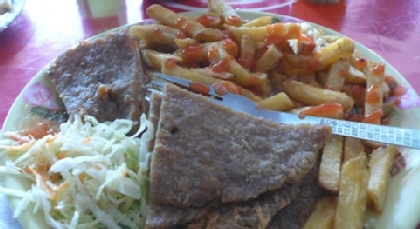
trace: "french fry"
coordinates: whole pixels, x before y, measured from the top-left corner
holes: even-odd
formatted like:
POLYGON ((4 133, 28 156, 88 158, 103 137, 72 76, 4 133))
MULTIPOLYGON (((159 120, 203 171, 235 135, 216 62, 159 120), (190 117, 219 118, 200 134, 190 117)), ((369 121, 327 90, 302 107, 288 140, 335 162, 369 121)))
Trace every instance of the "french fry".
POLYGON ((389 115, 390 115, 390 114, 393 110, 395 106, 395 103, 393 102, 389 102, 387 103, 383 103, 382 109, 383 113, 383 117, 385 117, 389 115))
POLYGON ((223 35, 221 31, 217 29, 209 28, 203 28, 194 33, 193 38, 198 41, 201 42, 212 42, 219 41, 223 39, 223 35))
POLYGON ((366 83, 366 75, 361 71, 357 69, 352 66, 350 66, 347 73, 346 78, 346 82, 358 84, 362 84, 366 83))
POLYGON ((177 46, 174 41, 177 36, 182 32, 177 29, 162 25, 154 24, 149 25, 137 25, 130 28, 130 35, 134 36, 141 40, 145 42, 145 48, 153 48, 153 45, 164 45, 168 46, 172 48, 176 48, 177 46))
POLYGON ((381 90, 383 94, 383 98, 386 98, 390 96, 391 92, 391 90, 387 82, 383 82, 381 88, 381 90))
POLYGON ((191 81, 205 84, 210 85, 211 85, 217 82, 215 78, 204 75, 198 73, 185 68, 183 68, 176 64, 177 63, 170 59, 167 59, 163 64, 161 70, 163 74, 171 75, 181 77, 191 81))
POLYGON ((310 84, 315 81, 315 73, 308 73, 306 74, 299 74, 298 77, 298 81, 301 82, 308 84, 310 84))
POLYGON ((191 38, 185 37, 187 38, 180 38, 177 37, 174 39, 174 43, 180 48, 186 48, 188 45, 197 44, 200 43, 195 40, 191 38))
POLYGON ((271 96, 261 101, 256 104, 257 108, 262 109, 285 111, 293 109, 295 106, 293 102, 291 100, 286 94, 282 92, 277 94, 273 96, 271 96))
POLYGON ((353 51, 354 52, 350 55, 348 57, 352 66, 358 70, 361 71, 365 71, 367 66, 367 63, 365 55, 359 50, 355 48, 353 51))
POLYGON ((262 100, 262 98, 261 97, 256 95, 251 91, 247 89, 243 88, 239 85, 233 82, 229 81, 221 80, 223 81, 219 81, 212 85, 218 90, 223 90, 236 94, 242 95, 249 98, 250 99, 255 102, 258 102, 262 100))
POLYGON ((268 76, 271 86, 271 91, 276 94, 283 91, 283 86, 282 84, 287 78, 288 77, 282 74, 280 74, 276 69, 271 71, 270 71, 267 76, 268 76))
POLYGON ((308 105, 319 105, 325 103, 340 103, 345 111, 351 109, 353 105, 353 99, 343 93, 330 90, 317 88, 307 84, 301 82, 293 81, 287 81, 283 83, 283 88, 285 92, 291 99, 303 104, 308 105))
POLYGON ((300 55, 311 55, 316 46, 316 43, 309 37, 305 35, 300 34, 298 37, 297 42, 298 40, 297 47, 297 51, 296 53, 300 55))
POLYGON ((245 35, 249 37, 256 42, 263 42, 267 36, 267 26, 261 27, 235 27, 231 26, 230 28, 229 26, 229 31, 233 34, 236 39, 236 42, 240 42, 243 36, 245 35))
POLYGON ((209 11, 221 16, 222 17, 224 22, 229 25, 238 27, 242 26, 242 19, 238 14, 237 16, 236 10, 223 0, 208 0, 208 5, 209 11))
POLYGON ((382 212, 384 208, 386 201, 388 186, 388 175, 392 167, 393 162, 395 157, 398 153, 398 148, 394 145, 389 145, 385 148, 379 149, 373 151, 369 162, 370 174, 369 185, 368 183, 367 199, 368 205, 374 207, 372 208, 378 212, 382 212))
POLYGON ((369 173, 366 164, 367 166, 366 156, 362 155, 351 159, 343 164, 341 170, 339 198, 336 212, 334 220, 333 229, 362 229, 365 219, 366 207, 367 193, 367 189, 369 178, 369 173))
POLYGON ((366 72, 366 88, 367 88, 365 100, 365 117, 364 122, 378 124, 380 123, 380 120, 383 115, 382 107, 384 94, 382 88, 384 84, 384 77, 385 67, 382 63, 370 62, 368 65, 366 72))
POLYGON ((285 75, 290 76, 302 74, 307 74, 314 73, 319 64, 317 60, 314 58, 310 56, 306 55, 295 55, 287 53, 283 53, 284 64, 283 69, 282 69, 285 75))
POLYGON ((227 29, 235 36, 237 42, 241 41, 243 35, 247 35, 253 40, 257 42, 263 42, 271 35, 277 39, 281 39, 285 41, 293 38, 297 38, 300 32, 300 27, 298 23, 286 22, 288 23, 276 23, 272 24, 262 27, 235 27, 231 26, 227 29))
POLYGON ((328 74, 327 79, 325 83, 325 88, 337 91, 341 91, 342 88, 345 81, 348 70, 350 66, 350 63, 345 59, 339 59, 339 60, 333 63, 330 68, 328 74))
POLYGON ((266 73, 252 73, 248 70, 244 68, 230 55, 223 49, 218 49, 212 48, 208 53, 210 62, 214 63, 213 68, 214 72, 227 71, 232 73, 236 76, 234 81, 241 86, 247 88, 255 88, 261 91, 264 95, 268 95, 270 91, 269 84, 266 73))
POLYGON ((334 217, 338 201, 337 197, 330 196, 332 197, 325 197, 319 200, 315 208, 305 223, 303 227, 303 229, 331 229, 333 225, 334 217))
POLYGON ((180 49, 179 54, 185 62, 195 62, 193 63, 202 62, 209 62, 209 55, 210 50, 215 49, 219 49, 224 50, 221 52, 222 56, 216 56, 216 61, 220 61, 228 55, 237 56, 238 52, 238 48, 236 44, 229 39, 225 39, 227 40, 217 42, 197 43, 189 44, 184 48, 180 49))
POLYGON ((174 28, 179 29, 183 32, 188 36, 192 37, 196 32, 204 28, 206 28, 199 23, 191 20, 190 20, 185 17, 178 14, 173 11, 158 4, 154 4, 149 7, 146 10, 147 15, 156 20, 162 23, 162 24, 170 26, 174 28))
POLYGON ((321 48, 313 53, 312 56, 318 60, 320 64, 320 69, 326 68, 327 67, 341 58, 343 58, 353 53, 354 47, 354 43, 351 39, 344 37, 339 39, 335 42, 327 44, 325 47, 321 48))
POLYGON ((147 15, 163 24, 167 25, 180 30, 186 35, 200 41, 207 41, 209 42, 222 40, 222 34, 220 30, 213 29, 209 28, 205 28, 204 26, 197 22, 190 20, 185 17, 175 13, 175 12, 158 4, 154 4, 150 6, 146 9, 147 15))
POLYGON ((273 17, 271 16, 263 16, 259 17, 243 24, 242 23, 242 27, 263 27, 268 25, 272 23, 273 17))
POLYGON ((365 153, 364 150, 363 144, 361 143, 360 139, 355 138, 351 137, 345 137, 344 144, 344 152, 343 163, 353 158, 360 156, 360 155, 365 153))
POLYGON ((311 81, 309 84, 314 87, 319 88, 324 88, 322 86, 315 81, 311 81))
POLYGON ((154 69, 160 70, 167 59, 171 59, 176 62, 182 62, 182 59, 178 56, 175 55, 158 52, 154 50, 148 49, 142 49, 141 52, 143 59, 147 66, 154 69))
POLYGON ((234 77, 236 77, 232 74, 228 72, 223 72, 217 73, 212 70, 213 69, 207 68, 192 68, 188 69, 190 70, 197 73, 201 75, 205 75, 211 77, 212 77, 223 80, 233 80, 234 77))
POLYGON ((328 77, 328 69, 322 69, 317 71, 316 72, 316 79, 317 83, 321 85, 325 85, 326 82, 328 77))
POLYGON ((314 58, 310 56, 304 55, 295 55, 287 53, 284 53, 284 58, 286 62, 290 64, 290 67, 294 69, 304 69, 308 72, 314 72, 318 66, 318 61, 314 58))
MULTIPOLYGON (((363 86, 356 84, 352 84, 346 83, 343 85, 342 92, 353 98, 354 102, 354 106, 359 107, 363 107, 365 103, 365 98, 366 90, 363 86)), ((360 114, 363 116, 364 116, 364 114, 360 114)))
POLYGON ((266 72, 271 70, 275 68, 276 67, 278 62, 283 56, 282 52, 278 50, 274 44, 273 44, 269 46, 269 47, 266 51, 256 62, 256 66, 255 70, 258 72, 266 72))
POLYGON ((338 192, 339 188, 340 176, 340 171, 341 163, 343 152, 343 136, 334 135, 328 142, 326 142, 323 149, 319 171, 318 184, 323 188, 334 192, 338 192))
POLYGON ((324 35, 323 37, 327 43, 331 43, 335 42, 341 38, 340 36, 332 35, 324 35))
POLYGON ((243 67, 248 70, 253 71, 255 70, 256 61, 255 60, 256 46, 256 42, 249 38, 249 36, 245 35, 243 37, 242 35, 241 48, 241 54, 239 60, 238 58, 238 63, 243 67))

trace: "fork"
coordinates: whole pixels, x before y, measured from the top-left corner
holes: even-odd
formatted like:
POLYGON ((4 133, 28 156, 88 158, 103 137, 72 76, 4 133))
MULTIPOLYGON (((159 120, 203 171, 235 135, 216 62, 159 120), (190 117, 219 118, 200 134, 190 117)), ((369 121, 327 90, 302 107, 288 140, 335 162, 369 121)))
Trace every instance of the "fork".
POLYGON ((388 144, 392 144, 404 147, 416 149, 420 149, 420 130, 414 129, 407 129, 395 127, 364 123, 360 123, 342 120, 311 116, 300 117, 295 114, 284 112, 261 109, 257 109, 255 103, 246 97, 225 91, 221 92, 210 86, 186 80, 178 77, 165 75, 160 73, 154 73, 153 75, 168 82, 164 82, 152 81, 152 85, 156 88, 148 88, 148 92, 157 92, 161 93, 161 89, 169 82, 186 89, 206 96, 213 102, 230 108, 236 111, 247 113, 254 116, 280 123, 286 123, 290 124, 297 123, 306 123, 323 124, 331 126, 333 134, 352 137, 370 141, 388 144))

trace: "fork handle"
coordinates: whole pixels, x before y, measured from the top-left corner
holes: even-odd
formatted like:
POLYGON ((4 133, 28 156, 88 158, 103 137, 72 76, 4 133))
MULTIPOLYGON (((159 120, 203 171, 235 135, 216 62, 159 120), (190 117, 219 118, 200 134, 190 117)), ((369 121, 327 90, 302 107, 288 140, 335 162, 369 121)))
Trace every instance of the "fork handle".
POLYGON ((348 136, 366 140, 371 141, 389 144, 392 144, 405 147, 420 149, 420 130, 412 129, 408 129, 398 128, 387 126, 378 125, 363 123, 347 122, 349 121, 331 119, 325 118, 321 118, 320 123, 328 125, 332 127, 333 134, 344 136, 348 136))

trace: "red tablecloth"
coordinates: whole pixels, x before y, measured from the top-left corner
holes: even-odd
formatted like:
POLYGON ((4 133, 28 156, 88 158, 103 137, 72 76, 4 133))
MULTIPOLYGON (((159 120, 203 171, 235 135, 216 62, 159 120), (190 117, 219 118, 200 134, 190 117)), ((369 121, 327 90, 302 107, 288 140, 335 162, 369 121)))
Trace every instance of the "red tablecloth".
MULTIPOLYGON (((28 1, 22 13, 11 26, 0 34, 0 84, 2 88, 0 92, 0 129, 12 103, 23 87, 37 72, 62 52, 82 40, 93 35, 114 27, 129 23, 137 22, 146 18, 145 9, 155 1, 127 0, 62 0, 58 1, 44 0, 28 1)), ((420 47, 418 43, 420 39, 420 4, 418 0, 371 0, 367 1, 349 0, 337 4, 327 5, 316 5, 310 4, 305 1, 281 0, 266 1, 262 0, 231 0, 230 2, 235 8, 252 9, 293 16, 334 29, 360 42, 380 55, 395 67, 409 81, 416 91, 420 91, 420 83, 417 79, 420 75, 420 47)), ((177 11, 194 10, 198 8, 205 8, 207 0, 182 0, 177 1, 162 1, 163 4, 177 11)))

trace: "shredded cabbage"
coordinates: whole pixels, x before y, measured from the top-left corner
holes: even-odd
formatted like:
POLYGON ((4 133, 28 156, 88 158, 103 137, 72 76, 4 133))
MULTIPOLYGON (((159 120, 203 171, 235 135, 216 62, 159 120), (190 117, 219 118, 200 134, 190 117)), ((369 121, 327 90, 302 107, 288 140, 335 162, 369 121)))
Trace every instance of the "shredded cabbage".
POLYGON ((99 123, 94 117, 85 116, 84 121, 79 117, 75 117, 74 121, 64 123, 60 125, 60 131, 54 135, 49 135, 37 140, 32 138, 27 142, 21 143, 8 139, 0 141, 0 149, 8 161, 0 170, 0 173, 29 178, 32 182, 31 190, 24 192, 1 187, 0 192, 10 195, 18 196, 22 198, 14 212, 15 218, 32 203, 35 207, 34 211, 40 210, 44 212, 45 221, 54 228, 72 228, 76 229, 89 228, 143 228, 145 224, 146 188, 147 182, 146 178, 147 162, 150 152, 147 151, 147 142, 153 138, 153 125, 142 114, 139 131, 134 136, 127 136, 133 125, 132 121, 121 119, 105 123, 99 123))

